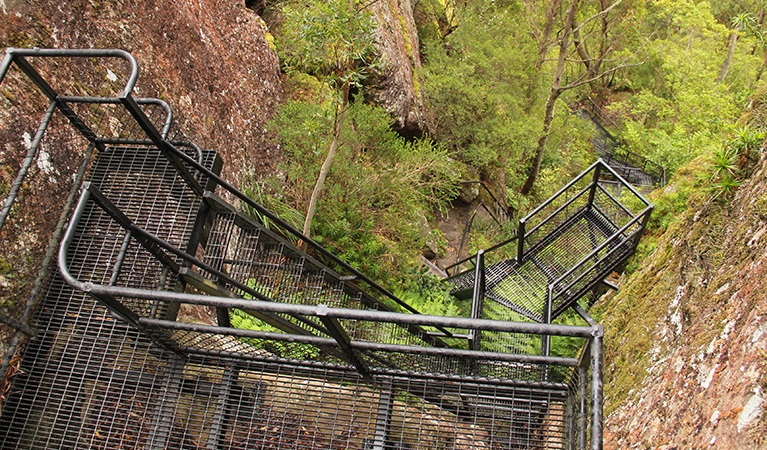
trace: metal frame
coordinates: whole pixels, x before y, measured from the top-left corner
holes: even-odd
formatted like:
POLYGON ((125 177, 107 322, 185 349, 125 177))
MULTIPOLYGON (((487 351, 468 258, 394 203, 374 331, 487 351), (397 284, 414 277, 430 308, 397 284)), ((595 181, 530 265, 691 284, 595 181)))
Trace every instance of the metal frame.
MULTIPOLYGON (((532 319, 549 323, 595 284, 599 284, 604 277, 617 268, 634 252, 654 206, 624 179, 600 159, 520 220, 517 235, 484 251, 485 259, 503 249, 513 250, 517 257, 510 259, 502 259, 486 265, 491 272, 495 272, 498 266, 506 267, 499 270, 507 276, 513 276, 513 270, 536 259, 536 255, 552 246, 558 237, 567 231, 571 225, 586 215, 593 218, 586 220, 604 223, 610 233, 599 243, 592 239, 591 249, 566 269, 549 279, 546 298, 542 299, 542 313, 532 319), (631 211, 607 189, 602 186, 602 178, 606 175, 613 178, 644 206, 638 211, 631 211), (614 209, 622 215, 623 221, 617 222, 612 218, 609 209, 614 209), (567 300, 563 297, 567 291, 567 300), (561 304, 555 304, 561 298, 561 304), (583 185, 590 176, 590 181, 583 185)), ((448 280, 455 286, 454 293, 460 297, 464 296, 473 289, 475 275, 474 270, 468 270, 451 276, 448 280)), ((503 275, 494 275, 485 290, 490 290, 505 279, 503 275)), ((467 262, 471 262, 476 269, 476 257, 472 256, 449 268, 454 269, 467 262)), ((523 308, 520 313, 528 315, 523 308)))
MULTIPOLYGON (((580 397, 554 427, 569 430, 560 437, 569 448, 586 448, 588 435, 593 449, 602 448, 602 329, 597 323, 582 327, 508 321, 482 317, 483 295, 475 295, 471 317, 447 317, 423 315, 294 229, 221 178, 207 153, 185 140, 168 141, 172 116, 166 104, 131 97, 138 69, 134 59, 126 52, 107 50, 9 50, 3 62, 0 82, 13 62, 51 99, 50 111, 59 110, 77 131, 87 138, 96 154, 107 153, 113 148, 154 150, 194 201, 189 206, 200 205, 193 233, 180 243, 153 234, 94 183, 85 182, 58 249, 58 265, 61 278, 78 296, 95 298, 113 314, 98 321, 113 322, 120 345, 142 347, 162 365, 155 372, 129 372, 117 367, 85 368, 76 391, 64 393, 75 398, 82 388, 105 382, 126 388, 136 382, 162 394, 162 401, 146 406, 142 424, 152 430, 145 443, 149 448, 166 448, 179 436, 173 435, 174 415, 196 395, 211 399, 206 446, 213 449, 221 446, 239 406, 234 401, 243 382, 256 371, 267 377, 319 378, 338 387, 350 382, 377 392, 376 422, 369 445, 376 449, 391 448, 395 415, 403 413, 399 395, 417 398, 427 411, 435 408, 473 427, 476 420, 513 424, 515 415, 524 413, 535 427, 542 428, 551 400, 580 397), (324 304, 283 303, 196 256, 199 242, 204 248, 212 217, 226 213, 238 222, 238 230, 255 229, 285 252, 318 269, 325 285, 360 301, 360 308, 331 307, 324 304), (75 97, 56 94, 29 62, 27 57, 124 58, 131 71, 125 86, 116 97, 75 97), (568 336, 581 339, 588 349, 579 358, 522 353, 490 346, 483 335, 568 336), (138 139, 99 136, 68 104, 114 104, 128 112, 145 136, 138 139), (215 308, 220 318, 235 308, 272 321, 278 331, 260 331, 234 328, 224 319, 215 326, 175 321, 175 311, 188 304, 215 308), (111 232, 121 229, 108 258, 99 263, 99 282, 89 278, 89 272, 70 272, 71 262, 80 257, 79 238, 85 229, 96 234, 109 223, 111 232), (252 341, 311 347, 320 353, 314 358, 276 356, 250 345, 252 341), (265 229, 262 224, 234 209, 213 192, 218 189, 258 211, 279 227, 279 232, 265 229), (130 257, 162 274, 150 287, 137 287, 128 281, 130 257), (158 130, 142 109, 142 104, 152 102, 167 110, 165 126, 158 130), (186 374, 192 367, 213 368, 221 373, 219 381, 190 380, 186 374), (303 252, 290 243, 288 235, 305 241, 311 253, 303 252), (88 228, 95 219, 98 223, 93 231, 88 228)), ((484 254, 477 254, 476 293, 485 292, 484 254)), ((546 430, 525 430, 527 442, 546 430)), ((59 330, 55 335, 68 336, 69 331, 59 330)), ((101 343, 112 335, 98 335, 101 343)), ((511 446, 516 437, 506 436, 511 446)))
POLYGON ((603 145, 604 149, 599 152, 601 158, 617 172, 622 173, 623 178, 635 180, 641 179, 641 175, 649 176, 652 180, 652 185, 659 187, 665 186, 667 179, 666 169, 659 164, 626 148, 610 129, 620 133, 622 129, 612 120, 604 112, 590 97, 586 97, 584 104, 584 110, 603 134, 605 139, 610 141, 611 146, 603 145))

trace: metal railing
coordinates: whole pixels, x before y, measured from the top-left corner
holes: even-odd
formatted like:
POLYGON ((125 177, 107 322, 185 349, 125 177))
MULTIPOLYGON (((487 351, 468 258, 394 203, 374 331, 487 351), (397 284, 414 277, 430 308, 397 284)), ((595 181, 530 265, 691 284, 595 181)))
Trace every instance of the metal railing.
MULTIPOLYGON (((131 92, 135 85, 138 74, 138 66, 130 54, 121 50, 93 50, 26 49, 8 48, 0 65, 0 84, 2 84, 12 67, 16 67, 33 82, 49 103, 34 135, 27 146, 27 151, 8 190, 0 209, 0 232, 4 229, 14 206, 25 185, 29 184, 30 170, 39 156, 44 136, 56 114, 60 114, 91 143, 73 175, 71 186, 57 223, 53 225, 48 238, 48 251, 42 259, 34 281, 23 305, 12 305, 10 314, 0 313, 3 324, 11 329, 6 338, 6 345, 0 366, 0 380, 4 379, 8 374, 11 359, 26 339, 35 335, 37 331, 29 322, 43 290, 55 257, 55 249, 62 236, 67 217, 73 206, 79 186, 86 174, 88 163, 94 152, 111 143, 125 143, 134 141, 104 136, 100 138, 80 120, 73 109, 80 105, 99 103, 115 105, 118 98, 73 96, 60 95, 36 70, 27 58, 46 58, 111 59, 125 61, 128 73, 123 85, 117 89, 118 95, 131 92)), ((142 108, 153 108, 154 123, 161 124, 161 137, 167 138, 172 121, 172 113, 168 104, 160 99, 148 98, 137 98, 135 103, 142 108)))
MULTIPOLYGON (((483 258, 498 253, 493 262, 486 263, 488 274, 487 297, 533 320, 550 323, 630 257, 634 253, 654 206, 601 159, 582 173, 520 220, 517 236, 483 251, 483 258), (642 206, 637 210, 631 210, 602 185, 601 179, 606 175, 616 180, 636 201, 630 203, 642 206), (529 293, 523 295, 512 289, 511 285, 532 289, 529 293), (531 276, 546 282, 535 289, 531 276)), ((446 281, 453 283, 455 295, 462 297, 476 289, 477 276, 474 269, 451 275, 446 281)), ((476 270, 477 256, 473 256, 460 261, 455 267, 470 262, 476 270)))
MULTIPOLYGON (((629 224, 633 224, 638 220, 646 220, 654 207, 629 183, 624 179, 601 158, 519 221, 517 261, 521 262, 525 260, 527 254, 548 237, 550 231, 560 226, 573 216, 576 211, 586 208, 600 211, 601 216, 617 229, 629 224), (615 178, 644 206, 640 211, 632 212, 616 198, 600 185, 600 180, 605 174, 615 178), (597 192, 605 193, 601 203, 597 201, 597 192), (591 176, 590 182, 583 186, 583 182, 591 176)), ((613 237, 623 236, 622 232, 617 232, 613 237)))
POLYGON ((601 158, 616 171, 620 173, 622 177, 640 184, 646 184, 642 181, 649 176, 651 184, 657 186, 664 186, 666 182, 666 172, 664 167, 649 159, 630 150, 622 143, 618 137, 623 131, 621 127, 606 114, 589 96, 582 103, 584 110, 599 128, 606 142, 596 147, 601 158))
MULTIPOLYGON (((14 62, 50 100, 50 111, 60 115, 90 144, 83 167, 91 164, 90 181, 74 187, 82 191, 58 247, 59 272, 37 320, 49 329, 37 337, 23 363, 25 373, 15 382, 12 401, 0 417, 0 448, 124 446, 130 448, 235 448, 272 442, 272 448, 294 448, 300 442, 308 448, 389 448, 392 441, 419 448, 456 448, 470 442, 475 448, 520 447, 602 448, 602 328, 595 324, 581 327, 482 319, 480 297, 468 318, 423 315, 252 200, 217 175, 215 157, 183 139, 170 139, 171 114, 150 118, 147 108, 165 108, 161 102, 131 98, 137 65, 126 52, 87 50, 26 51, 13 49, 3 62, 3 75, 14 62), (282 302, 197 256, 209 224, 200 219, 210 204, 249 226, 328 278, 350 288, 340 295, 360 297, 367 308, 350 308, 337 304, 282 302), (26 58, 99 57, 128 59, 128 81, 115 97, 60 95, 26 58), (277 330, 238 329, 223 319, 216 325, 178 321, 168 310, 197 306, 219 311, 241 310, 277 325, 277 330), (577 338, 587 349, 579 357, 527 354, 501 344, 521 337, 543 339, 548 336, 577 338), (216 197, 215 189, 266 216, 285 234, 295 236, 310 246, 307 254, 216 197), (181 203, 191 224, 178 233, 173 225, 181 203), (117 153, 142 155, 134 168, 117 153), (202 275, 199 287, 196 294, 185 279, 202 275), (111 118, 122 126, 116 134, 102 121, 111 118), (281 429, 265 435, 264 420, 281 429), (329 440, 310 433, 314 429, 333 434, 329 440), (333 402, 307 401, 296 409, 297 399, 328 399, 333 402), (141 184, 151 179, 163 186, 141 184), (100 313, 103 304, 113 315, 100 313), (487 333, 495 340, 484 344, 487 333)), ((477 292, 486 291, 482 253, 478 254, 477 292)))
MULTIPOLYGON (((43 49, 12 49, 7 49, 0 73, 0 83, 11 64, 16 64, 51 101, 50 110, 56 109, 62 112, 80 132, 100 150, 111 144, 152 144, 157 146, 171 162, 193 191, 202 197, 206 190, 190 173, 190 169, 206 177, 211 183, 220 188, 276 225, 281 232, 294 237, 293 241, 302 241, 307 247, 308 251, 321 259, 323 263, 341 271, 341 276, 365 285, 396 307, 412 313, 419 313, 415 309, 313 240, 305 236, 294 227, 226 181, 216 173, 203 165, 199 157, 195 158, 178 148, 186 144, 168 141, 167 137, 172 119, 170 109, 166 103, 156 99, 135 99, 131 96, 138 74, 138 65, 133 56, 123 50, 65 50, 43 49), (128 63, 130 70, 128 79, 117 97, 85 97, 61 95, 53 89, 28 61, 27 57, 78 58, 120 58, 128 63), (107 105, 122 105, 145 135, 143 139, 112 138, 101 135, 71 109, 71 103, 107 105), (162 129, 157 129, 140 105, 160 104, 168 111, 162 129)), ((37 135, 41 138, 47 124, 45 118, 37 135)), ((9 209, 14 199, 7 200, 4 209, 9 209)), ((40 140, 36 138, 32 146, 36 150, 40 140)), ((32 163, 25 161, 27 167, 32 163)))
POLYGON ((449 269, 454 269, 464 261, 461 257, 463 253, 468 238, 470 234, 477 215, 480 209, 486 211, 496 225, 501 228, 512 219, 508 210, 498 199, 484 182, 480 180, 462 181, 462 185, 474 184, 478 184, 489 196, 492 201, 493 208, 488 207, 482 200, 477 205, 464 226, 459 247, 456 253, 456 262, 445 269, 447 274, 449 269))

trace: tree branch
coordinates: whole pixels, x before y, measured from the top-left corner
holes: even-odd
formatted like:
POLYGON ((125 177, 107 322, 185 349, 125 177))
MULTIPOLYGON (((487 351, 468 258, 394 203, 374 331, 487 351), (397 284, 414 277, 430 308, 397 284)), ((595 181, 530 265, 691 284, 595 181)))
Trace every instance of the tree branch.
POLYGON ((590 22, 599 18, 607 14, 612 10, 622 3, 622 0, 618 0, 609 6, 605 9, 583 21, 582 23, 573 29, 573 33, 579 32, 581 28, 590 22))
POLYGON ((608 70, 602 72, 597 75, 587 79, 581 79, 567 85, 560 87, 561 90, 567 90, 575 88, 580 86, 597 80, 617 71, 621 69, 632 67, 636 67, 644 64, 648 60, 646 59, 642 61, 637 63, 630 63, 622 64, 608 70))

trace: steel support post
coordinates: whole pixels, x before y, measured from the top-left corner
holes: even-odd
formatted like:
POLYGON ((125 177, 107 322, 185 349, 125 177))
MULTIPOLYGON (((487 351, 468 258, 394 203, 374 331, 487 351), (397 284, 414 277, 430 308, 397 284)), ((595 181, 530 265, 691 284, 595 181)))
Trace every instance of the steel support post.
POLYGON ((393 385, 391 379, 385 379, 381 385, 380 394, 376 419, 376 424, 375 435, 372 442, 372 446, 366 447, 366 450, 385 450, 387 446, 388 437, 392 411, 394 400, 393 385))
POLYGON ((590 189, 588 201, 588 207, 590 208, 593 204, 596 192, 598 186, 599 178, 601 175, 601 169, 603 164, 601 162, 594 167, 594 173, 592 181, 592 185, 590 189))
POLYGON ((171 356, 165 368, 164 372, 165 384, 160 392, 163 392, 162 398, 157 399, 157 405, 155 410, 151 417, 154 418, 150 430, 150 435, 147 441, 146 448, 152 450, 163 450, 167 449, 173 426, 173 418, 177 402, 180 395, 185 362, 182 358, 175 356, 171 356))
MULTIPOLYGON (((545 324, 551 324, 552 320, 552 309, 553 285, 549 284, 547 287, 547 298, 544 304, 544 309, 542 313, 543 320, 545 324)), ((547 333, 541 335, 542 343, 541 352, 542 356, 550 356, 551 335, 547 333)))
MULTIPOLYGON (((479 250, 477 254, 477 264, 475 270, 475 282, 472 301, 471 319, 481 319, 486 288, 484 256, 484 250, 479 250)), ((469 346, 470 350, 481 350, 481 330, 473 327, 469 332, 469 346)))
POLYGON ((214 450, 222 448, 221 441, 226 432, 226 423, 225 419, 228 414, 227 408, 229 407, 233 384, 236 382, 239 372, 236 368, 227 368, 222 375, 221 387, 218 396, 206 447, 206 450, 214 450))
POLYGON ((601 450, 603 446, 603 346, 603 342, 604 330, 602 326, 595 326, 594 333, 591 343, 591 398, 592 402, 591 435, 591 450, 601 450))
POLYGON ((589 358, 585 358, 583 362, 578 369, 578 444, 577 448, 580 450, 586 450, 588 439, 588 367, 586 364, 589 358))

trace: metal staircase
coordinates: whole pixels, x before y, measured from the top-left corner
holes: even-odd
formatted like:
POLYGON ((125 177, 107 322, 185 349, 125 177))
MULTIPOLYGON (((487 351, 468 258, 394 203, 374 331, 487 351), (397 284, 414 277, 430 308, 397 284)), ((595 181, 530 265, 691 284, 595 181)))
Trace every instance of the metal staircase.
MULTIPOLYGON (((509 320, 529 320, 542 323, 550 323, 587 293, 602 283, 607 276, 620 268, 634 252, 653 208, 650 203, 606 163, 600 159, 557 193, 522 219, 515 237, 449 268, 455 274, 446 280, 452 284, 452 293, 459 298, 472 298, 475 304, 476 317, 509 320), (618 180, 631 200, 626 197, 621 201, 611 193, 614 186, 606 187, 602 181, 603 176, 618 180), (473 267, 459 273, 455 273, 459 267, 469 262, 473 267), (498 261, 490 263, 484 259, 499 254, 498 261), (641 205, 641 209, 633 211, 625 204, 641 205)), ((549 354, 544 345, 543 354, 549 354)))
MULTIPOLYGON (((0 83, 22 83, 20 92, 41 91, 49 104, 39 135, 29 149, 33 161, 40 146, 59 144, 56 137, 71 136, 64 148, 84 157, 85 181, 73 184, 73 203, 60 244, 55 242, 59 273, 51 273, 31 323, 32 336, 21 350, 19 370, 12 380, 0 417, 0 447, 12 449, 204 449, 350 449, 425 448, 434 449, 601 448, 602 416, 602 328, 595 323, 581 327, 507 320, 506 316, 439 317, 423 315, 264 209, 218 176, 222 163, 215 151, 201 149, 173 130, 170 109, 161 101, 131 97, 138 71, 136 61, 126 52, 110 50, 9 50, 0 68, 0 83), (553 336, 573 338, 583 344, 579 354, 553 356, 520 350, 516 342, 544 339, 553 336), (95 78, 106 84, 102 73, 124 74, 125 86, 86 86, 83 78, 64 83, 59 79, 80 71, 65 71, 59 61, 72 64, 85 60, 94 62, 95 78), (215 310, 216 324, 182 319, 189 307, 215 310), (245 205, 270 219, 271 228, 241 211, 245 205), (232 322, 243 317, 258 327, 236 327, 232 322), (307 244, 305 252, 292 243, 298 239, 307 244)), ((523 264, 545 264, 557 255, 547 253, 549 234, 566 223, 587 221, 602 246, 593 254, 607 261, 614 252, 599 219, 568 219, 567 213, 582 199, 577 196, 552 214, 562 222, 531 215, 519 247, 523 264)), ((618 208, 600 210, 614 227, 622 213, 618 208)), ((579 271, 569 271, 570 290, 580 289, 579 271)), ((634 236, 633 222, 620 227, 616 233, 634 236)), ((568 303, 553 296, 554 312, 568 303)), ((503 298, 502 284, 488 284, 503 298)), ((595 188, 591 197, 611 196, 595 188)))
POLYGON ((636 186, 646 186, 661 187, 666 184, 666 171, 664 167, 645 157, 631 151, 617 139, 622 129, 606 114, 603 109, 587 96, 582 103, 582 107, 579 111, 586 115, 597 127, 597 135, 593 140, 593 146, 600 158, 624 179, 636 186))

